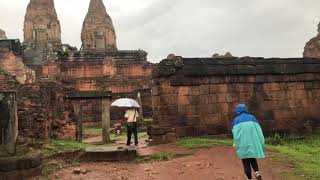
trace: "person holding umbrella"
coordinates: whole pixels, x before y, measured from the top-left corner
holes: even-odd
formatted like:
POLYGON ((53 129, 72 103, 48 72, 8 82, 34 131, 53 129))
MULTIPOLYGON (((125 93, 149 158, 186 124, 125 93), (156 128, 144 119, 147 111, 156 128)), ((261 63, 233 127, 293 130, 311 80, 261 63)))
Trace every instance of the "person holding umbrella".
POLYGON ((265 141, 262 129, 257 120, 254 116, 248 113, 248 107, 244 104, 240 104, 236 106, 235 111, 237 113, 237 117, 234 120, 232 126, 232 130, 234 145, 236 149, 236 152, 238 156, 242 161, 245 173, 248 179, 252 179, 252 172, 251 168, 254 170, 256 179, 258 180, 262 180, 261 173, 260 175, 258 164, 256 159, 261 159, 265 158, 264 149, 264 145, 265 141))
POLYGON ((124 116, 124 117, 127 123, 127 145, 129 146, 131 145, 131 141, 132 133, 134 136, 134 142, 137 147, 138 143, 138 122, 137 120, 139 116, 139 112, 136 110, 141 107, 140 106, 135 100, 126 98, 121 98, 123 99, 119 99, 112 103, 111 106, 121 107, 126 108, 126 112, 124 116))
POLYGON ((124 116, 127 123, 127 146, 130 146, 131 142, 132 133, 134 136, 134 142, 136 147, 138 144, 138 125, 137 118, 139 117, 139 113, 138 112, 135 108, 131 108, 126 110, 125 116, 124 116))

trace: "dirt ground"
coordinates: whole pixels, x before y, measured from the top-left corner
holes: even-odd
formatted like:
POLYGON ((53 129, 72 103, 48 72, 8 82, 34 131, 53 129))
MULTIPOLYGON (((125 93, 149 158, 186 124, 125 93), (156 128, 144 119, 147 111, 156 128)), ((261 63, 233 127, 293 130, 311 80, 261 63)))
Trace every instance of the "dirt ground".
MULTIPOLYGON (((63 169, 55 173, 50 176, 51 179, 72 180, 115 180, 119 179, 132 180, 200 180, 242 180, 246 179, 243 173, 241 161, 236 156, 233 147, 218 147, 204 150, 200 150, 191 155, 187 155, 167 161, 140 163, 117 162, 109 163, 105 162, 95 163, 81 163, 79 167, 80 169, 89 171, 87 173, 78 175, 73 173, 74 167, 63 169)), ((191 151, 182 149, 174 145, 162 145, 164 146, 146 147, 141 148, 137 151, 141 154, 146 155, 156 152, 166 152, 187 154, 191 151)), ((262 175, 267 180, 278 180, 275 173, 277 168, 272 168, 271 164, 265 160, 259 161, 262 175)))

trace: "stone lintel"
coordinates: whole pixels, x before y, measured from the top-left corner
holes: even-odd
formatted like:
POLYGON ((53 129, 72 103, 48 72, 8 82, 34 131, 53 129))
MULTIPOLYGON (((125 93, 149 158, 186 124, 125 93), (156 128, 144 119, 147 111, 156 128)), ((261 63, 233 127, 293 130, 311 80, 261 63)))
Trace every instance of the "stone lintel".
POLYGON ((66 97, 67 99, 76 100, 94 99, 110 99, 112 96, 112 92, 110 91, 78 91, 76 92, 72 92, 67 94, 66 97))
POLYGON ((102 58, 111 57, 115 59, 137 59, 146 60, 147 58, 147 52, 146 52, 142 50, 108 50, 104 51, 79 51, 69 52, 65 52, 59 55, 59 59, 63 59, 67 60, 69 59, 73 59, 77 60, 78 59, 80 60, 81 58, 90 59, 102 58))

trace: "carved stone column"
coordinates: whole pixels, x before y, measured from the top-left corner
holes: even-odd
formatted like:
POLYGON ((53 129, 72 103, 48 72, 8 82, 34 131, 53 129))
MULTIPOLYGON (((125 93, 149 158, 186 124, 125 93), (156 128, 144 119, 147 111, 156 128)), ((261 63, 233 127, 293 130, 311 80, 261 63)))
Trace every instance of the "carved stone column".
POLYGON ((16 147, 16 142, 18 135, 18 124, 17 109, 16 94, 13 92, 0 92, 0 157, 6 156, 15 155, 16 147))
POLYGON ((104 99, 102 99, 102 129, 103 143, 106 143, 110 141, 110 132, 109 134, 110 126, 110 99, 108 98, 104 99))

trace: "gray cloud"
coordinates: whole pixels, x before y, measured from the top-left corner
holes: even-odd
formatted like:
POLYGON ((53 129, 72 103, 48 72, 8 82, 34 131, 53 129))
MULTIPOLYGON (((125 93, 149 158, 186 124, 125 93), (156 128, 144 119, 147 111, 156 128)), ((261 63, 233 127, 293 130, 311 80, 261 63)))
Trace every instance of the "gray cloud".
MULTIPOLYGON (((197 1, 191 0, 151 0, 147 2, 140 0, 110 0, 105 2, 109 13, 113 18, 117 33, 119 49, 145 49, 149 54, 149 59, 154 62, 158 62, 169 54, 173 53, 187 57, 210 56, 215 53, 223 53, 229 51, 238 56, 293 57, 298 57, 302 56, 304 45, 310 38, 316 35, 317 25, 320 20, 319 8, 320 1, 308 0, 280 0, 276 1, 264 0, 201 0, 197 1)), ((82 22, 88 7, 88 0, 71 0, 64 4, 65 0, 56 0, 57 9, 63 32, 63 41, 80 46, 80 33, 82 22), (67 11, 63 6, 71 7, 67 11)), ((11 6, 10 2, 0 2, 0 17, 8 17, 0 19, 0 28, 5 29, 9 37, 22 37, 22 23, 27 0, 23 0, 19 5, 11 6)), ((13 2, 22 0, 10 0, 13 2)))

